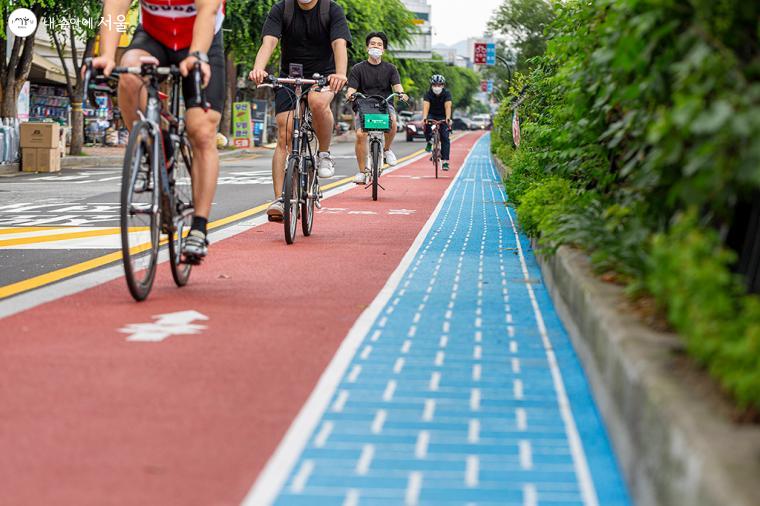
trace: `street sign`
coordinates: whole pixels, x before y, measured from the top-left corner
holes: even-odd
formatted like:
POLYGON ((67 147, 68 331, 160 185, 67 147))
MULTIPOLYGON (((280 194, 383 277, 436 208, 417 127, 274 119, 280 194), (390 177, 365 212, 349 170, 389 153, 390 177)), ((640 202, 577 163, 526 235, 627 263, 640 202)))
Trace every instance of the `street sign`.
POLYGON ((488 92, 488 81, 484 80, 482 80, 481 83, 481 91, 484 92, 488 92))
POLYGON ((251 106, 250 102, 235 102, 233 105, 233 146, 240 148, 249 148, 252 144, 251 119, 251 106))
POLYGON ((496 43, 488 43, 486 50, 486 65, 492 66, 496 64, 496 43))
POLYGON ((473 60, 474 64, 479 65, 485 65, 487 61, 487 43, 474 43, 474 56, 473 60))
POLYGON ((492 93, 494 88, 494 84, 493 80, 488 80, 487 83, 487 90, 485 90, 489 93, 492 93))

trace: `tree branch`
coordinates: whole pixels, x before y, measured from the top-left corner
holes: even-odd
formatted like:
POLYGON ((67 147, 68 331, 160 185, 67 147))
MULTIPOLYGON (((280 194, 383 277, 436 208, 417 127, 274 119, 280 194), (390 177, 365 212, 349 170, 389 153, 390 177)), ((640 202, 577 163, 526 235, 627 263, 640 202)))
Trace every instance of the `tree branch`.
POLYGON ((69 24, 70 32, 71 50, 72 56, 72 60, 74 67, 74 69, 78 69, 80 67, 78 61, 78 57, 76 47, 76 40, 73 25, 69 24))
POLYGON ((67 85, 67 90, 70 97, 74 96, 70 75, 66 64, 65 59, 62 48, 57 35, 54 30, 50 34, 53 40, 55 48, 61 62, 65 76, 67 85))

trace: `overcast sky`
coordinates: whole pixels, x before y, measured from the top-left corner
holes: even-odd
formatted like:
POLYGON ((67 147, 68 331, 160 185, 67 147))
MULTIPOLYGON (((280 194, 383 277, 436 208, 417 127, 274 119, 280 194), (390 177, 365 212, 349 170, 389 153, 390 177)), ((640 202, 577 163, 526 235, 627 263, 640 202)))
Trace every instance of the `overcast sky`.
POLYGON ((495 9, 501 4, 503 0, 428 0, 432 7, 433 39, 433 44, 443 44, 450 45, 470 37, 482 36, 486 29, 486 25, 495 9))

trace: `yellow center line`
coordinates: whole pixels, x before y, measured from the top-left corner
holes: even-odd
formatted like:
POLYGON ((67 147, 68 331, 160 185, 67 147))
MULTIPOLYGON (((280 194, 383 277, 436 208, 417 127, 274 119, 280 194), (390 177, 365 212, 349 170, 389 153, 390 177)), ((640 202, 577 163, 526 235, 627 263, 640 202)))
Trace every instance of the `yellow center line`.
MULTIPOLYGON (((0 247, 4 247, 42 243, 53 242, 75 239, 106 236, 120 233, 120 228, 109 228, 104 229, 81 231, 47 235, 0 240, 0 247)), ((147 226, 142 229, 147 231, 147 226)))
MULTIPOLYGON (((84 273, 107 265, 114 262, 121 260, 122 256, 121 250, 73 265, 0 287, 0 299, 6 298, 84 273)), ((209 223, 208 229, 214 229, 249 217, 265 210, 269 204, 264 204, 253 208, 209 223)), ((328 190, 352 181, 354 177, 348 177, 324 186, 322 190, 328 190)), ((425 150, 420 150, 403 158, 398 161, 403 162, 422 154, 425 150)), ((132 253, 146 250, 148 245, 141 245, 131 249, 132 253)), ((166 240, 161 241, 163 245, 166 240)))
POLYGON ((10 228, 4 228, 0 229, 0 235, 4 235, 22 233, 42 231, 57 230, 65 229, 67 227, 14 227, 10 228))

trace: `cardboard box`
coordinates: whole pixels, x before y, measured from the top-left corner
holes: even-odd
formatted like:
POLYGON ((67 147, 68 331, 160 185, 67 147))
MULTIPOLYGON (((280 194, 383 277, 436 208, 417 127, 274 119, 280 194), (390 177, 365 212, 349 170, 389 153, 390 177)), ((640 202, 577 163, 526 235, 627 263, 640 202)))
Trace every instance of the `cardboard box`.
POLYGON ((37 168, 37 172, 57 172, 61 170, 61 164, 60 149, 57 145, 55 148, 36 148, 37 168))
POLYGON ((22 170, 26 172, 35 172, 37 165, 37 148, 22 148, 22 170))
POLYGON ((61 170, 61 166, 60 147, 53 148, 22 148, 22 170, 26 172, 57 172, 61 170))
POLYGON ((25 122, 20 124, 20 148, 58 148, 60 141, 60 125, 56 123, 25 122))

